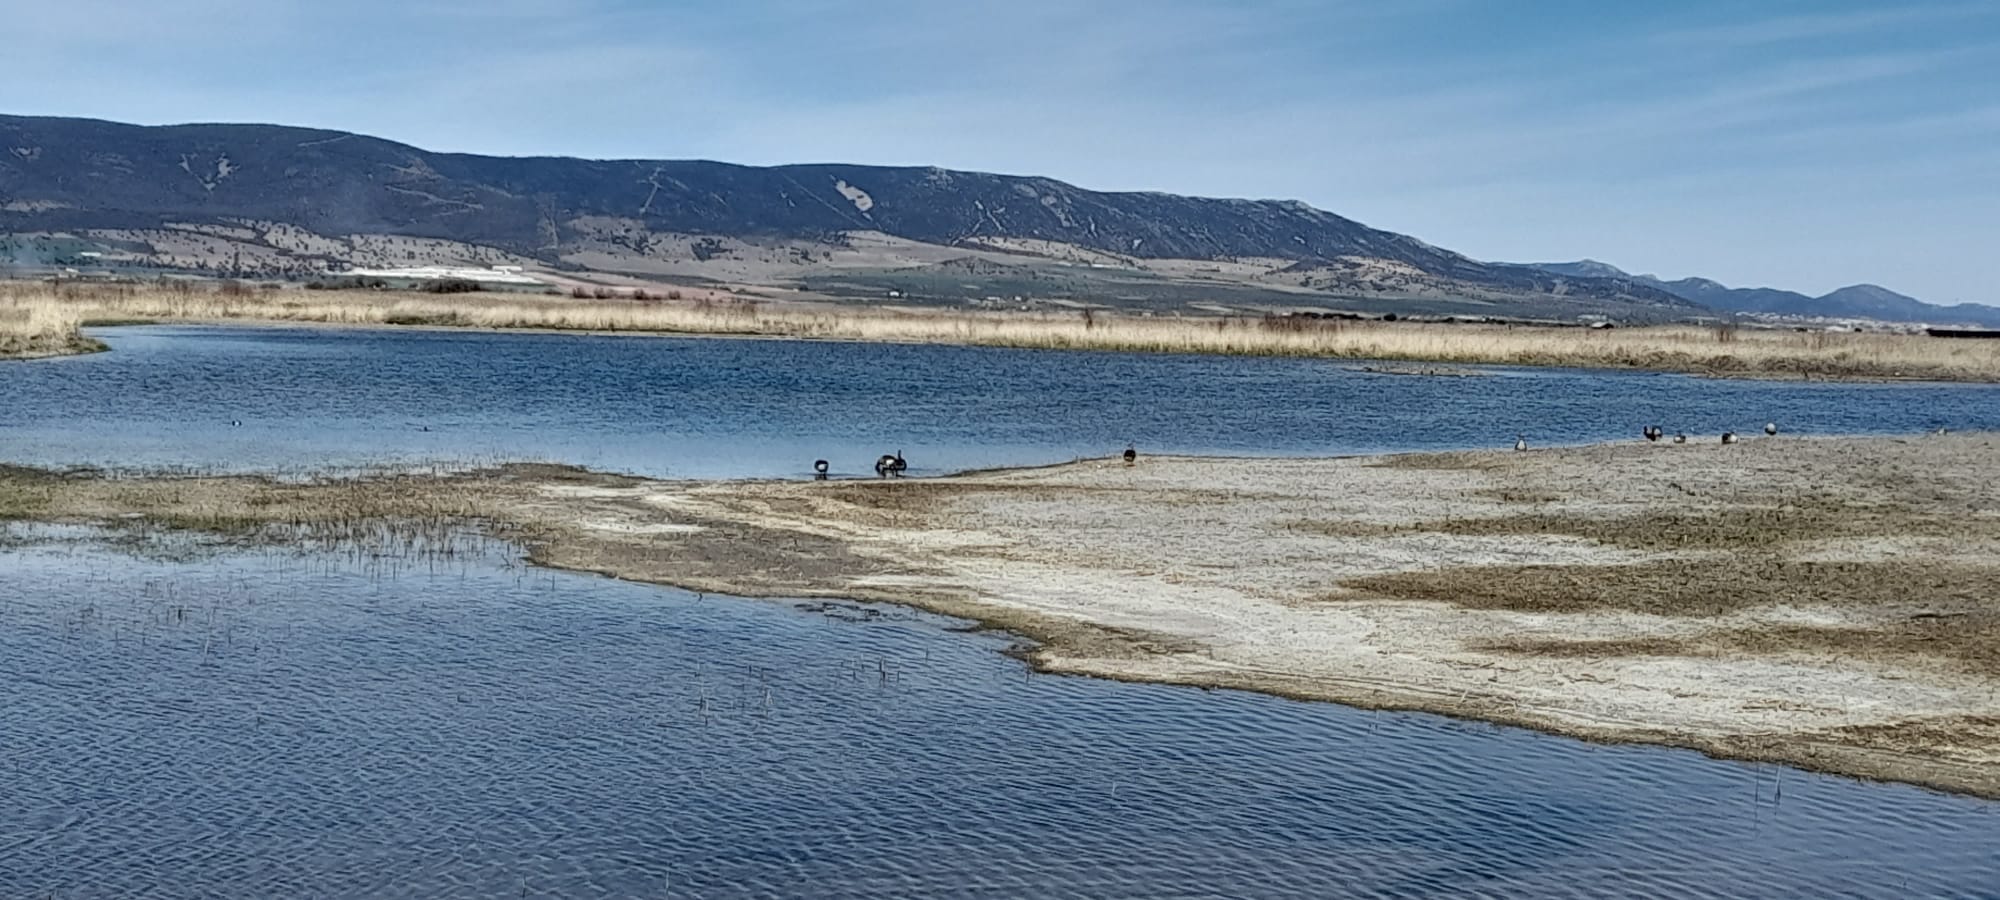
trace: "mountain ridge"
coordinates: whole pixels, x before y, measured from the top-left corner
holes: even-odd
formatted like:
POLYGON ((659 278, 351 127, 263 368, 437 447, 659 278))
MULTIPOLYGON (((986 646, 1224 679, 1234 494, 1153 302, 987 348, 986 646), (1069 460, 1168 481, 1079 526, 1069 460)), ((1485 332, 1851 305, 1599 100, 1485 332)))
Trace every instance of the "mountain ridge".
POLYGON ((1431 300, 1475 311, 1483 306, 1566 315, 1588 308, 1659 317, 1687 314, 1688 301, 1639 279, 1579 277, 1484 262, 1295 201, 1192 197, 1162 192, 1095 192, 1053 179, 909 166, 886 167, 823 163, 761 167, 706 160, 594 160, 567 156, 507 157, 432 152, 396 141, 329 129, 216 123, 148 127, 91 119, 0 116, 0 235, 12 235, 15 259, 73 258, 82 253, 134 266, 297 276, 386 261, 526 264, 579 270, 797 284, 858 268, 873 258, 854 248, 883 234, 896 246, 875 255, 902 266, 932 247, 1000 253, 1069 266, 1128 269, 1143 274, 1107 288, 1083 274, 1064 281, 1071 292, 1141 290, 1146 280, 1229 283, 1274 305, 1295 296, 1317 303, 1326 299, 1431 300))
POLYGON ((1882 321, 1945 324, 1968 324, 2000 328, 2000 307, 1971 303, 1943 305, 1929 303, 1875 284, 1865 283, 1846 286, 1817 297, 1793 291, 1767 287, 1732 288, 1711 279, 1692 277, 1668 281, 1653 275, 1633 275, 1602 261, 1587 259, 1571 262, 1518 264, 1554 274, 1601 273, 1594 277, 1625 277, 1645 282, 1720 312, 1832 318, 1868 318, 1882 321))

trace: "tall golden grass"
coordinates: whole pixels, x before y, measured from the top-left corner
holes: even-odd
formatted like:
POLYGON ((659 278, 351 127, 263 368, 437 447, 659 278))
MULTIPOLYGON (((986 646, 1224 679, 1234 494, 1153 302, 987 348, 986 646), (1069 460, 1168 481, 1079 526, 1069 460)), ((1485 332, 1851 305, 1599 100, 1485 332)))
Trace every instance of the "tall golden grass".
POLYGON ((0 294, 0 358, 24 358, 70 354, 102 349, 102 345, 84 336, 80 330, 84 311, 72 305, 45 301, 13 302, 0 294))
POLYGON ((20 282, 0 285, 0 321, 26 319, 39 325, 80 320, 267 321, 711 335, 741 335, 1034 348, 1336 358, 1456 363, 1629 368, 1725 375, 2000 381, 2000 342, 1952 340, 1925 336, 1672 326, 1606 329, 1356 321, 1293 318, 1138 316, 1105 313, 1017 313, 740 302, 651 302, 516 295, 221 289, 188 285, 52 285, 20 282))

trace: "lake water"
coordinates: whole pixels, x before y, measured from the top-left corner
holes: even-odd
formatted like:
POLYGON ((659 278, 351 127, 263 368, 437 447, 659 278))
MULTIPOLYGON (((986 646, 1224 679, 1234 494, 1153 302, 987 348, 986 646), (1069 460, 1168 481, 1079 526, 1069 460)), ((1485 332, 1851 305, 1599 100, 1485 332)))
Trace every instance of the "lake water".
POLYGON ((427 561, 231 552, 191 562, 152 561, 61 543, 11 551, 0 574, 0 798, 0 896, 809 897, 1872 896, 1993 896, 2000 886, 2000 804, 1641 747, 1609 747, 1422 715, 1382 714, 1247 694, 1030 675, 997 638, 948 632, 944 621, 892 607, 805 606, 733 600, 519 567, 500 546, 427 561))
POLYGON ((1111 455, 1135 441, 1143 452, 1284 455, 1510 446, 1518 432, 1537 444, 1636 438, 1645 424, 1710 436, 1729 430, 1754 434, 1770 419, 1797 433, 1853 433, 2000 428, 2000 386, 1840 384, 1720 380, 1648 373, 1499 369, 1483 379, 1364 374, 1354 362, 1034 351, 934 346, 454 332, 161 326, 98 330, 113 353, 0 367, 0 459, 66 465, 284 470, 330 466, 538 458, 638 474, 675 477, 808 476, 812 459, 827 458, 838 473, 867 474, 876 456, 901 449, 917 474, 1111 455))
MULTIPOLYGON (((992 637, 903 609, 740 601, 530 569, 509 548, 468 539, 453 554, 110 551, 67 531, 14 532, 37 539, 0 550, 0 897, 220 896, 1157 897, 1828 895, 2000 897, 2000 804, 1652 748, 1596 746, 1513 729, 1250 695, 1031 675, 992 637)), ((102 331, 114 353, 0 367, 0 461, 299 472, 328 465, 541 458, 661 476, 802 476, 819 455, 851 474, 899 446, 919 473, 1107 454, 1134 440, 1146 451, 1282 454, 1476 446, 1634 438, 1642 423, 1708 434, 1774 420, 1801 434, 2000 427, 2000 388, 1731 382, 1660 375, 1501 370, 1486 378, 1379 377, 1340 363, 782 342, 412 332, 148 327, 102 331)))

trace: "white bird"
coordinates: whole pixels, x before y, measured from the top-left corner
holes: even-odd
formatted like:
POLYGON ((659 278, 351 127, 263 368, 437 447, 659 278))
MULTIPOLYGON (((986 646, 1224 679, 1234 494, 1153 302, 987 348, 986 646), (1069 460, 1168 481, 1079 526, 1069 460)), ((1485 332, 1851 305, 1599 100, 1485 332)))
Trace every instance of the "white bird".
POLYGON ((1721 443, 1726 445, 1729 444, 1733 444, 1737 442, 1737 436, 1732 432, 1724 432, 1721 436, 1721 443))
POLYGON ((1673 439, 1673 443, 1678 444, 1685 444, 1687 441, 1687 436, 1683 433, 1677 433, 1673 439))
POLYGON ((1778 426, 1773 422, 1768 422, 1764 427, 1764 431, 1767 436, 1775 436, 1778 432, 1778 426))

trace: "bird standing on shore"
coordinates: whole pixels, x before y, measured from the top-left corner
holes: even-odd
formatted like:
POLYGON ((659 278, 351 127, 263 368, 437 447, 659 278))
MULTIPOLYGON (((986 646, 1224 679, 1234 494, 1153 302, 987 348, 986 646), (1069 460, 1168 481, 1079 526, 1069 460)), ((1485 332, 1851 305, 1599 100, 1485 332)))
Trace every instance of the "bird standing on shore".
POLYGON ((826 480, 830 466, 828 459, 817 459, 813 464, 813 468, 816 474, 816 480, 826 480))
POLYGON ((1514 449, 1517 451, 1525 451, 1529 448, 1524 435, 1517 435, 1517 439, 1514 445, 1514 449))
POLYGON ((1687 441, 1687 437, 1685 433, 1677 433, 1673 439, 1673 443, 1678 444, 1685 444, 1687 441))
POLYGON ((1734 432, 1724 432, 1721 436, 1721 443, 1726 445, 1737 443, 1737 437, 1734 432))
POLYGON ((1767 422, 1764 428, 1764 433, 1768 436, 1776 436, 1778 433, 1778 426, 1773 422, 1767 422))
POLYGON ((1650 442, 1656 442, 1660 440, 1663 435, 1663 429, 1656 425, 1651 425, 1644 428, 1642 432, 1646 440, 1650 442))
POLYGON ((875 467, 878 476, 885 477, 892 475, 901 476, 907 468, 907 463, 904 459, 899 449, 895 454, 891 455, 886 454, 878 458, 875 467))
POLYGON ((1128 466, 1134 465, 1136 461, 1137 455, 1135 445, 1129 444, 1128 447, 1123 451, 1122 456, 1124 463, 1128 466))

